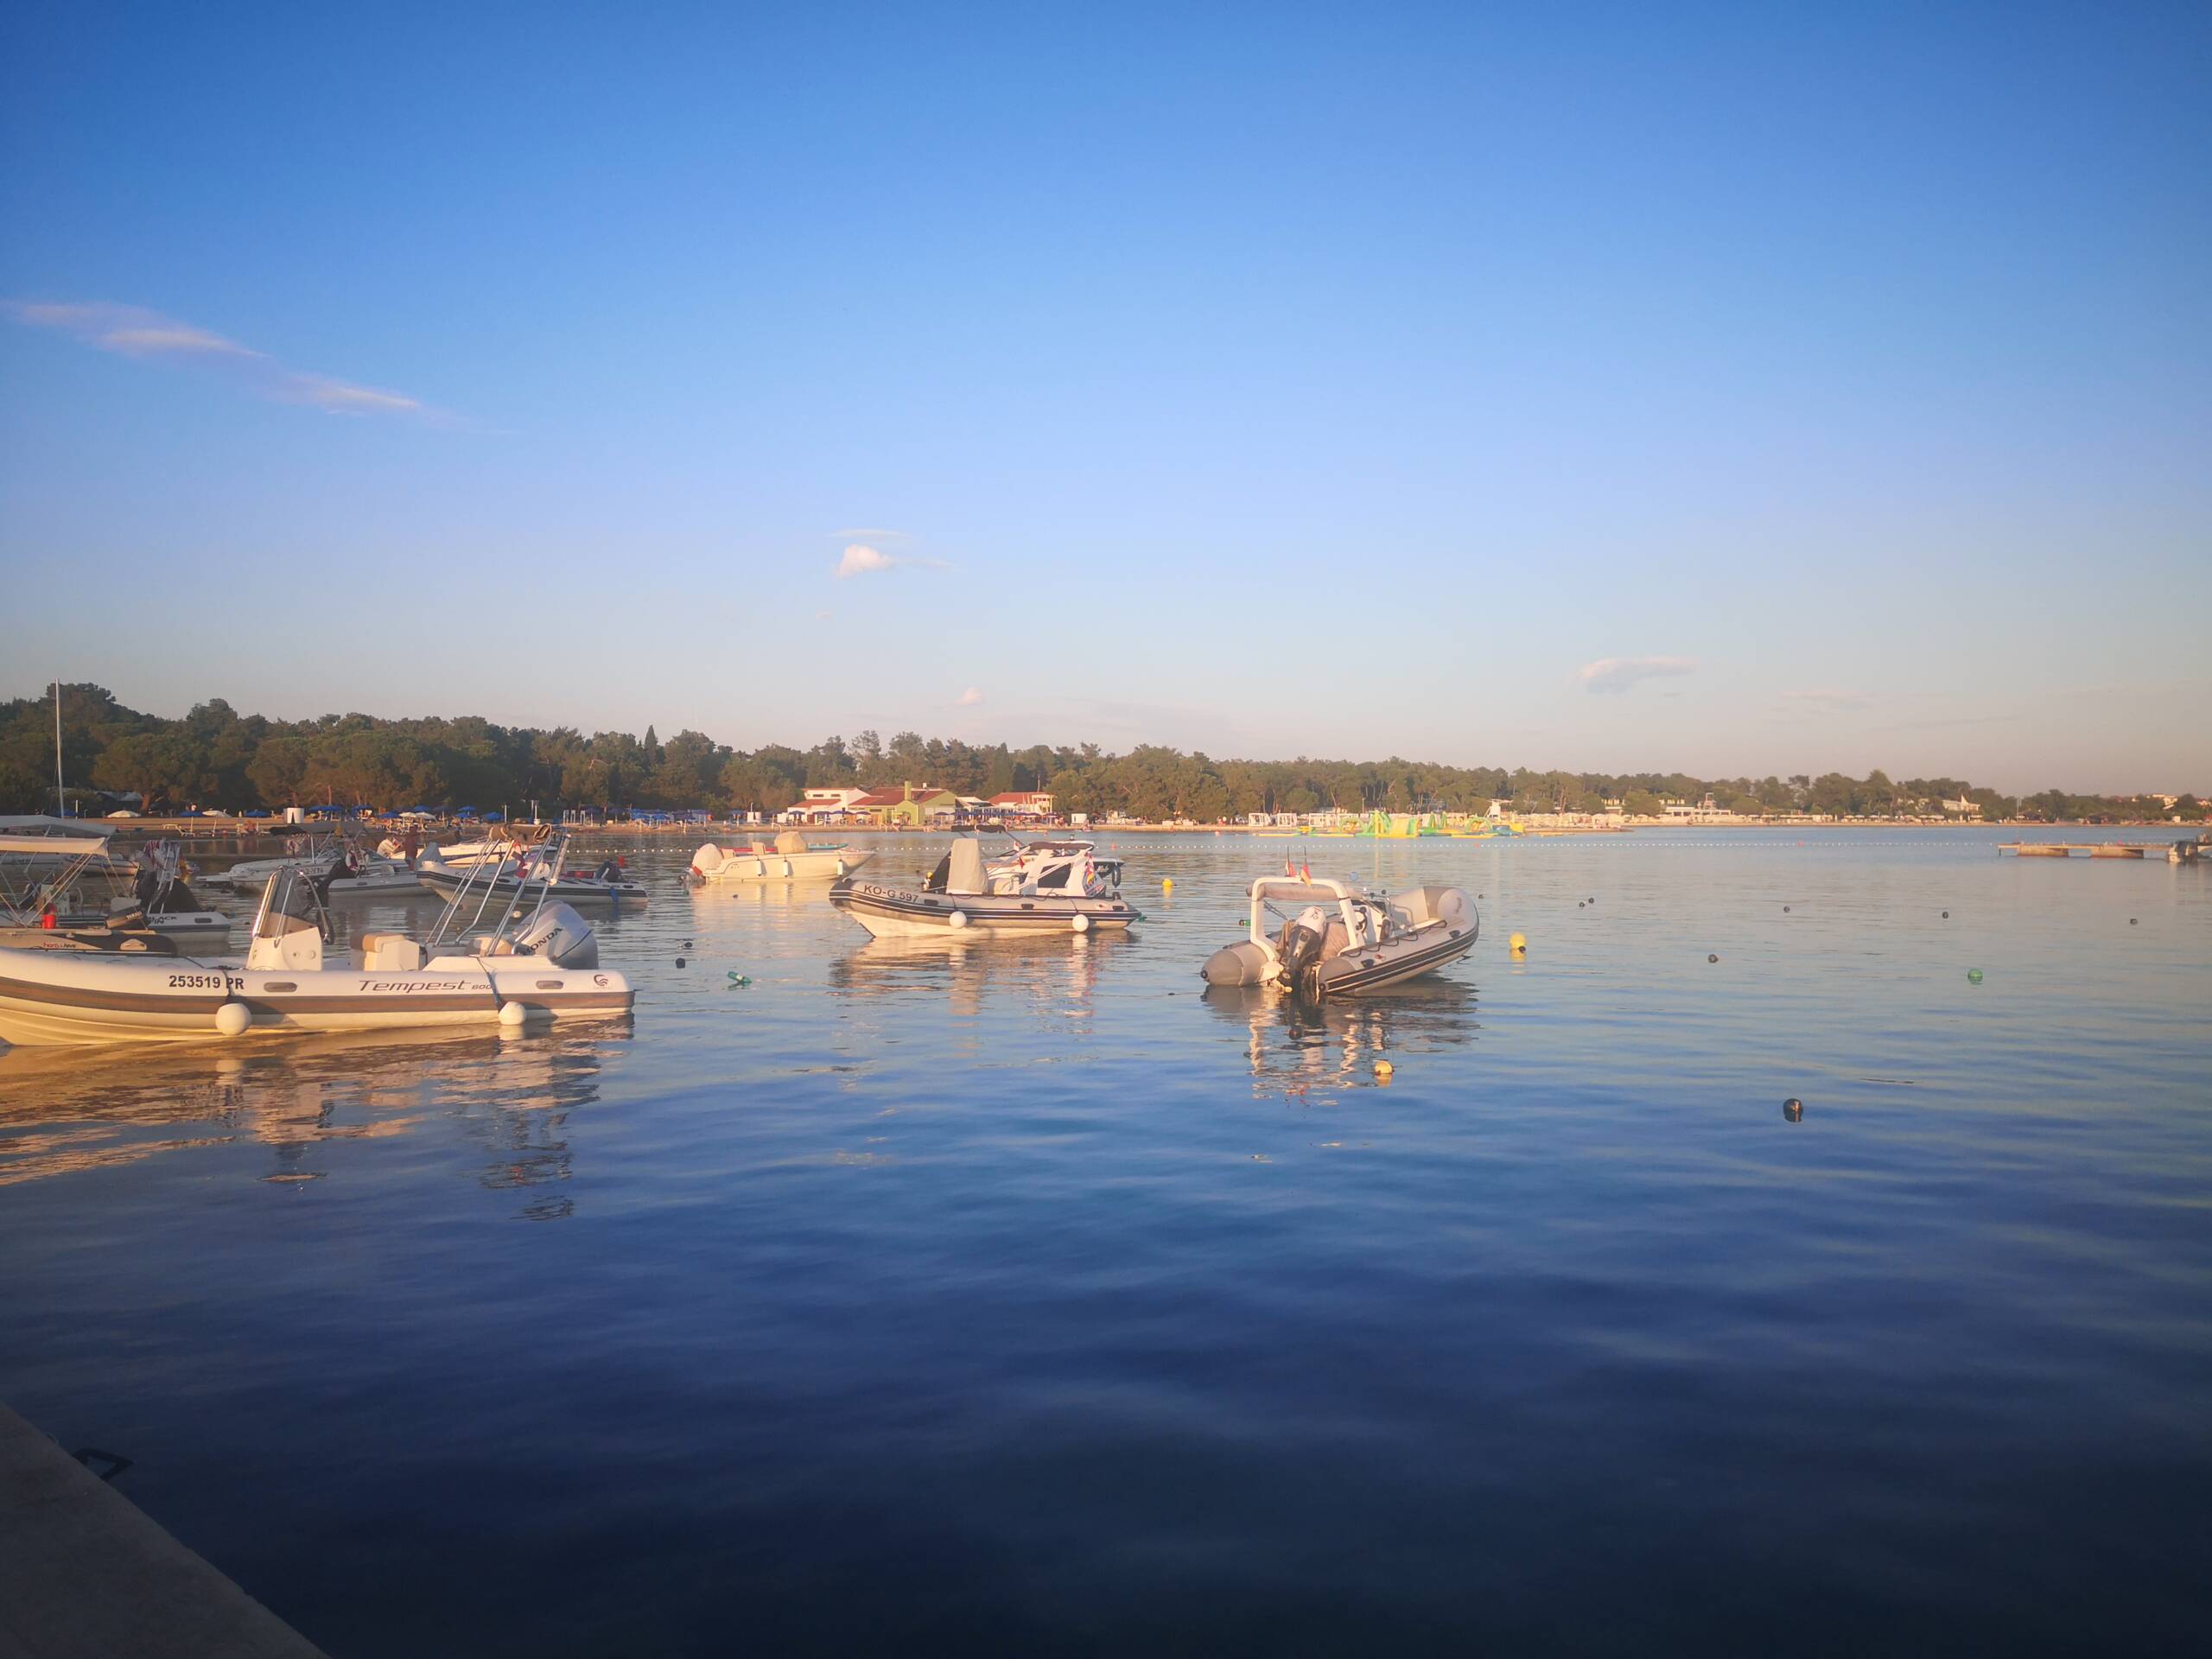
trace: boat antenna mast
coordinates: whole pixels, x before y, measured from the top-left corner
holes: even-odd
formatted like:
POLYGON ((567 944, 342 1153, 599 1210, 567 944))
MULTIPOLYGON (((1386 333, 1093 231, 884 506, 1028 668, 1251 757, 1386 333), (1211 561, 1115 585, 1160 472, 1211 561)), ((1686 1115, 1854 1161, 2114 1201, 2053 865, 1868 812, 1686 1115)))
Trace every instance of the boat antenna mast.
POLYGON ((63 777, 61 685, 58 674, 54 683, 54 699, 55 772, 56 786, 56 817, 67 817, 63 777))

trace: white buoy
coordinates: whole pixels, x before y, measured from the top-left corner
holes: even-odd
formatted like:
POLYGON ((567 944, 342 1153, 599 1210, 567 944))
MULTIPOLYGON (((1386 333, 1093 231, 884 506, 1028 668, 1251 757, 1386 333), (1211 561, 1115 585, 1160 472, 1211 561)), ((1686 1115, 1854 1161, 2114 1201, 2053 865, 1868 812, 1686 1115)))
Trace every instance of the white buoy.
POLYGON ((524 1025, 527 1018, 527 1009, 519 1001, 509 1000, 501 1004, 499 1012, 499 1021, 503 1027, 518 1028, 524 1025))
POLYGON ((1073 931, 1079 934, 1088 932, 1091 925, 1087 915, 1077 913, 1071 919, 1071 925, 1073 931))
POLYGON ((781 875, 787 879, 791 877, 793 874, 793 868, 789 859, 781 861, 781 875))
POLYGON ((966 912, 956 909, 950 914, 948 919, 948 925, 954 930, 965 929, 969 924, 969 919, 966 912))
POLYGON ((217 1031, 225 1037, 237 1037, 246 1032, 251 1025, 251 1011, 245 1002, 234 999, 223 1001, 215 1013, 214 1022, 217 1031))

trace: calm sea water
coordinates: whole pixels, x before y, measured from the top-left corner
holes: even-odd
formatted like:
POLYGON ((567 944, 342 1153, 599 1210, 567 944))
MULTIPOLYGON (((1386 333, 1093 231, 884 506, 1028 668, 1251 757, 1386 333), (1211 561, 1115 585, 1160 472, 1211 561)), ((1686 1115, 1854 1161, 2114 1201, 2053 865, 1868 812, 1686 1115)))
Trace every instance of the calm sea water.
MULTIPOLYGON (((2180 1649, 2202 1639, 2212 1554, 2212 868, 1997 858, 1993 832, 1683 832, 1507 844, 1116 837, 1147 924, 1130 937, 911 949, 872 944, 814 892, 689 894, 676 849, 632 851, 656 896, 601 925, 603 951, 639 983, 635 1023, 509 1039, 303 1039, 158 1055, 0 1054, 0 1396, 62 1440, 132 1457, 120 1489, 333 1653, 1336 1652, 2180 1649), (1326 874, 1455 881, 1482 895, 1483 943, 1446 980, 1317 1013, 1201 990, 1198 963, 1240 930, 1242 884, 1289 855, 1326 874)), ((877 868, 918 874, 938 845, 907 840, 877 868)))

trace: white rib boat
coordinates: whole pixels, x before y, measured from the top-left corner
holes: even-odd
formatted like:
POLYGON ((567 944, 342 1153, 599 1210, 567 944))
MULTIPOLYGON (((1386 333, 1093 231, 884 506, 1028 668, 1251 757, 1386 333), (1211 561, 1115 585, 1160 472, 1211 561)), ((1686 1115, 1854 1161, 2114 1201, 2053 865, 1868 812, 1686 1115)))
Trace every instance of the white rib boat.
POLYGON ((1336 880, 1287 875, 1261 878, 1251 884, 1249 937, 1214 952, 1202 967, 1205 979, 1214 986, 1275 985, 1318 1000, 1381 989, 1433 972, 1467 954, 1477 942, 1479 923, 1474 905, 1461 888, 1427 886, 1386 896, 1336 880), (1295 906, 1298 913, 1285 918, 1279 933, 1269 931, 1265 914, 1274 905, 1295 906))
POLYGON ((773 844, 756 843, 744 847, 723 847, 713 842, 702 844, 694 855, 686 878, 696 886, 784 881, 835 880, 859 869, 874 857, 874 850, 840 844, 810 847, 798 832, 788 830, 779 833, 773 844))
POLYGON ((540 1018, 618 1016, 633 1007, 633 992, 623 974, 601 969, 589 925, 566 906, 545 903, 513 925, 505 906, 494 932, 469 940, 448 937, 460 906, 451 906, 428 944, 398 934, 365 934, 352 950, 335 950, 329 918, 305 873, 287 868, 270 879, 243 961, 183 955, 168 940, 46 934, 37 949, 0 949, 0 1037, 13 1044, 39 1046, 230 1039, 275 1032, 321 1032, 458 1026, 517 1027, 540 1018))
MULTIPOLYGON (((438 856, 427 853, 421 855, 414 875, 417 885, 448 898, 462 893, 489 891, 500 896, 519 896, 543 885, 544 877, 533 853, 520 859, 485 859, 467 868, 449 868, 438 856)), ((588 904, 643 903, 649 894, 643 883, 618 875, 562 874, 554 880, 550 896, 563 902, 588 904)))
POLYGON ((185 880, 181 844, 172 840, 148 842, 135 861, 125 862, 110 856, 107 831, 73 820, 17 820, 14 823, 34 826, 26 831, 0 833, 0 929, 32 929, 49 931, 123 931, 155 933, 175 940, 217 944, 228 938, 232 918, 201 904, 185 880), (103 903, 99 888, 112 893, 103 903), (136 892, 124 884, 135 879, 136 892))
POLYGON ((976 840, 961 836, 918 890, 897 888, 846 877, 831 887, 830 900, 878 938, 943 938, 963 935, 971 930, 995 934, 1126 929, 1142 917, 1118 894, 1119 861, 1096 861, 1087 842, 1023 849, 1026 856, 987 868, 976 840))

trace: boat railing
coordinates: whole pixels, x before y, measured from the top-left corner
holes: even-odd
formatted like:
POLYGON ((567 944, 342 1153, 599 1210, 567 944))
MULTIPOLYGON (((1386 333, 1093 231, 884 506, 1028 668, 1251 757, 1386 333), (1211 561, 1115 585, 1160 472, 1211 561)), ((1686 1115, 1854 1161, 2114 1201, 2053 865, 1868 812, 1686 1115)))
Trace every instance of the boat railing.
POLYGON ((495 899, 502 899, 486 949, 493 952, 519 925, 524 931, 542 916, 564 863, 569 836, 552 825, 506 831, 474 863, 461 869, 461 878, 424 944, 429 951, 478 934, 495 899), (510 859, 514 862, 517 890, 513 904, 506 904, 498 888, 510 859), (533 880, 539 884, 537 900, 525 918, 523 911, 533 880), (459 920, 473 898, 475 906, 465 925, 459 920))

